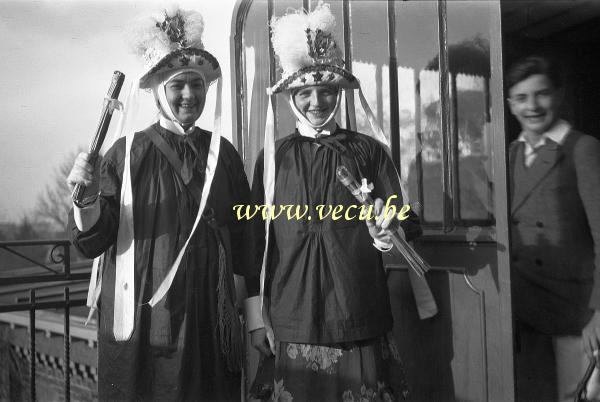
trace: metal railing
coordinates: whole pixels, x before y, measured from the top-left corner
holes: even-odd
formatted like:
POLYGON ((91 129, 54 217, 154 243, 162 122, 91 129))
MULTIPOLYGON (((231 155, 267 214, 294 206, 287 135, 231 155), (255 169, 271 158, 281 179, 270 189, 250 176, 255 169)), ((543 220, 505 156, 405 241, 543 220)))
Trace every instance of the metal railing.
POLYGON ((5 304, 0 300, 0 313, 23 311, 29 311, 29 349, 30 399, 36 401, 36 310, 60 309, 64 310, 64 329, 63 333, 64 345, 64 364, 63 368, 64 378, 64 393, 66 401, 70 401, 71 378, 70 333, 70 312, 72 307, 85 306, 86 299, 71 299, 68 284, 75 281, 88 280, 90 276, 90 272, 80 273, 71 273, 71 265, 70 242, 66 240, 35 240, 33 241, 0 241, 0 249, 27 261, 36 267, 44 270, 41 274, 36 272, 30 275, 13 275, 6 275, 4 268, 0 266, 0 289, 5 286, 16 285, 30 285, 28 302, 23 303, 5 304), (58 282, 60 286, 64 286, 63 300, 36 302, 36 284, 58 282), (30 257, 25 254, 18 248, 31 247, 51 247, 49 258, 53 266, 30 257))

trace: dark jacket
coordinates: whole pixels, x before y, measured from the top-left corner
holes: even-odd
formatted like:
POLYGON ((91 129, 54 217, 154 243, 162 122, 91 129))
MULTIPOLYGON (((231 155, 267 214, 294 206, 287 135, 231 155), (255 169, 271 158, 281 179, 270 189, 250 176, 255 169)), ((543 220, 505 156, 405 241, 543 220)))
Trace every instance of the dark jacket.
MULTIPOLYGON (((169 291, 163 299, 152 308, 147 303, 163 280, 191 231, 198 209, 198 198, 163 154, 151 141, 146 130, 135 134, 131 149, 131 173, 135 238, 135 276, 134 289, 136 300, 135 328, 128 341, 116 341, 113 334, 116 270, 116 244, 119 222, 121 183, 125 160, 125 138, 119 139, 103 158, 101 180, 101 214, 97 223, 86 232, 78 231, 71 212, 70 225, 73 244, 84 256, 95 257, 105 252, 102 280, 102 291, 98 306, 98 391, 100 400, 239 400, 239 391, 235 392, 240 377, 228 371, 219 328, 221 322, 228 322, 220 311, 220 283, 234 284, 229 265, 236 274, 252 277, 252 250, 248 240, 249 224, 236 218, 232 205, 249 203, 249 188, 241 160, 234 147, 225 139, 221 139, 220 154, 205 211, 212 211, 219 227, 214 229, 212 220, 202 218, 191 240, 169 291)), ((201 190, 204 180, 204 172, 211 134, 198 129, 185 136, 172 133, 156 124, 155 128, 183 163, 193 167, 192 179, 201 190)))
POLYGON ((541 332, 554 335, 579 335, 589 320, 594 309, 600 309, 600 271, 594 268, 600 264, 600 142, 590 136, 571 130, 561 145, 548 139, 530 168, 524 168, 524 142, 514 141, 509 148, 511 200, 513 306, 517 318, 541 332))

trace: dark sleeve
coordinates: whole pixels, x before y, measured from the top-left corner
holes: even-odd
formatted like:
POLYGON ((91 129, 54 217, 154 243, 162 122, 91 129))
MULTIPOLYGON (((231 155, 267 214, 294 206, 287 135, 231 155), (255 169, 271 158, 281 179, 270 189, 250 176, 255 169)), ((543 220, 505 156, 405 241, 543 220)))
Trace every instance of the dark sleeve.
MULTIPOLYGON (((235 215, 229 226, 232 252, 232 260, 234 273, 245 277, 246 287, 249 297, 259 293, 259 283, 260 271, 255 271, 254 260, 254 249, 252 239, 252 233, 251 222, 245 219, 238 219, 235 209, 231 212, 235 215)), ((231 170, 229 173, 233 199, 233 206, 239 205, 243 208, 251 203, 250 189, 241 158, 235 149, 231 144, 227 143, 227 147, 231 163, 231 170)))
POLYGON ((116 242, 119 222, 120 196, 120 185, 121 181, 119 172, 114 163, 115 152, 109 151, 103 160, 101 166, 101 184, 100 182, 101 193, 99 201, 101 210, 99 219, 93 227, 84 232, 80 231, 75 224, 72 208, 69 214, 68 226, 72 243, 83 255, 89 258, 94 258, 100 255, 116 242))
MULTIPOLYGON (((405 201, 402 192, 398 174, 392 160, 383 147, 379 143, 375 143, 372 160, 376 162, 374 174, 374 198, 380 198, 384 201, 384 205, 394 206, 396 210, 397 215, 403 206, 405 201)), ((420 236, 422 233, 419 216, 411 209, 408 211, 408 218, 400 222, 406 236, 406 240, 410 241, 420 236)))
POLYGON ((593 309, 600 310, 600 203, 600 142, 591 136, 585 135, 575 144, 574 158, 577 180, 578 191, 584 207, 587 220, 593 240, 595 257, 594 262, 595 267, 594 274, 594 284, 591 295, 589 305, 593 309))

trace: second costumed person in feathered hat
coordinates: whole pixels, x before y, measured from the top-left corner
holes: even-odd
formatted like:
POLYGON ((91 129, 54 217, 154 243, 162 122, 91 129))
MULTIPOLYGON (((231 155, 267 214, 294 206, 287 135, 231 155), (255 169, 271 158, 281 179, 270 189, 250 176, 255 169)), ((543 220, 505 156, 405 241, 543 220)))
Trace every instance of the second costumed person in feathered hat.
MULTIPOLYGON (((138 83, 140 89, 151 91, 159 112, 157 122, 138 132, 128 132, 111 147, 98 167, 89 165, 87 153, 79 155, 69 177, 70 185, 84 184, 90 196, 83 204, 75 205, 70 221, 73 243, 86 257, 96 257, 104 252, 103 262, 93 272, 88 301, 90 306, 98 311, 98 392, 100 400, 239 400, 242 353, 241 330, 235 303, 233 271, 250 279, 253 259, 247 222, 236 219, 232 205, 249 203, 250 191, 241 160, 233 146, 219 134, 221 75, 219 63, 204 47, 201 39, 204 23, 200 13, 173 8, 134 22, 128 36, 134 50, 145 61, 146 71, 138 83), (218 91, 214 133, 209 132, 194 125, 203 111, 208 87, 215 82, 218 91)), ((128 101, 125 113, 135 107, 128 101)), ((258 274, 255 287, 258 294, 258 274)))
MULTIPOLYGON (((293 12, 272 21, 272 44, 283 72, 281 80, 267 91, 287 97, 297 119, 296 132, 273 143, 272 108, 268 115, 264 149, 257 159, 252 189, 253 202, 257 204, 307 206, 309 213, 300 219, 277 218, 267 223, 254 221, 255 238, 260 240, 257 246, 257 265, 261 265, 266 238, 268 249, 264 254, 263 299, 254 311, 262 310, 265 328, 261 328, 260 320, 249 320, 253 345, 266 354, 275 353, 274 400, 325 401, 400 400, 407 396, 398 354, 391 335, 392 318, 386 278, 381 253, 391 249, 390 238, 381 230, 390 224, 390 219, 382 216, 384 200, 395 194, 391 202, 399 211, 403 203, 401 188, 395 168, 383 145, 369 136, 341 128, 334 119, 343 91, 360 88, 357 79, 343 67, 343 60, 332 33, 335 21, 327 4, 319 4, 311 13, 293 12), (336 169, 343 164, 376 200, 375 219, 366 222, 359 218, 359 205, 353 196, 336 178, 336 169), (336 218, 331 214, 317 214, 321 205, 325 210, 342 206, 344 213, 336 218), (395 390, 390 380, 390 369, 394 364, 398 375, 394 382, 395 390)), ((421 234, 417 216, 411 213, 401 224, 406 240, 421 234)))

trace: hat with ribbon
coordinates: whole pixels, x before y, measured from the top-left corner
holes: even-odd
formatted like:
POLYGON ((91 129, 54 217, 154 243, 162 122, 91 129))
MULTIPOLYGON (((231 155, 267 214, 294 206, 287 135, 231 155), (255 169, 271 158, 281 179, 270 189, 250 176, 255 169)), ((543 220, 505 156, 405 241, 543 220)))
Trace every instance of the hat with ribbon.
POLYGON ((134 22, 128 30, 127 36, 132 52, 142 59, 147 71, 140 79, 139 88, 151 88, 157 79, 174 70, 178 70, 183 68, 195 70, 203 76, 207 84, 214 82, 221 74, 219 63, 211 53, 205 50, 202 40, 202 36, 204 29, 204 21, 201 13, 191 10, 182 10, 174 5, 155 14, 143 17, 134 22))
MULTIPOLYGON (((319 1, 314 10, 307 12, 302 9, 298 10, 290 10, 284 15, 280 17, 273 17, 271 21, 271 40, 274 52, 282 72, 280 80, 271 87, 267 88, 267 92, 270 96, 268 104, 265 132, 265 147, 268 147, 269 136, 274 141, 274 135, 273 97, 277 94, 288 90, 292 96, 293 90, 305 87, 326 85, 336 87, 345 94, 338 97, 335 114, 341 100, 345 101, 348 106, 341 108, 354 116, 354 90, 358 89, 360 104, 373 130, 374 137, 386 145, 387 140, 373 113, 367 102, 358 79, 345 66, 345 62, 342 58, 342 50, 338 47, 334 34, 336 20, 331 11, 329 4, 319 1)), ((293 101, 290 96, 291 107, 299 120, 306 123, 306 120, 300 117, 294 107, 293 101)), ((355 129, 354 125, 351 118, 351 128, 355 129)))
POLYGON ((349 71, 345 69, 341 51, 336 42, 333 32, 336 22, 328 4, 319 3, 313 11, 306 13, 302 10, 296 12, 292 12, 280 17, 274 17, 271 22, 272 40, 273 49, 282 70, 282 78, 267 91, 272 94, 291 89, 314 85, 334 85, 341 88, 354 89, 359 87, 357 79, 349 71))

